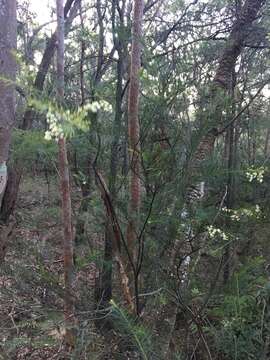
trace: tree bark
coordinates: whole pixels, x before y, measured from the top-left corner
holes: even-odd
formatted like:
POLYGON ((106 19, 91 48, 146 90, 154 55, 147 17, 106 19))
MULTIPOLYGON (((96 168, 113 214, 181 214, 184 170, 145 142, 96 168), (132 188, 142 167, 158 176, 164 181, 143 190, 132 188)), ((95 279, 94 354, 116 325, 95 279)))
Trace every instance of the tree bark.
POLYGON ((16 0, 1 0, 0 3, 0 104, 1 108, 0 117, 0 165, 3 170, 1 180, 0 178, 1 189, 4 190, 4 181, 6 177, 4 174, 4 168, 8 158, 11 139, 11 131, 15 121, 15 89, 16 67, 15 53, 16 47, 16 38, 17 34, 16 27, 16 0))
MULTIPOLYGON (((62 198, 62 212, 63 234, 64 269, 64 284, 65 288, 64 303, 64 312, 66 329, 65 330, 65 338, 66 342, 70 347, 74 347, 74 340, 73 329, 75 321, 74 311, 73 288, 74 279, 73 252, 73 242, 72 217, 69 171, 65 138, 61 136, 58 141, 59 153, 59 165, 60 187, 62 198)), ((57 0, 57 95, 59 104, 63 104, 64 94, 64 15, 63 0, 57 0)))
MULTIPOLYGON (((225 166, 227 169, 227 196, 225 200, 226 207, 232 210, 235 205, 235 181, 236 159, 237 145, 236 136, 235 125, 231 124, 227 131, 225 139, 225 166)), ((232 265, 231 256, 231 246, 229 242, 225 247, 224 258, 224 262, 223 281, 225 286, 230 277, 232 265)), ((231 109, 231 117, 234 118, 236 110, 235 107, 235 72, 233 68, 233 78, 231 92, 231 100, 232 104, 231 109)), ((229 230, 231 223, 231 219, 228 217, 226 220, 226 225, 229 230)))
POLYGON ((82 5, 80 1, 79 11, 80 15, 80 22, 82 34, 81 46, 80 63, 80 79, 81 99, 81 105, 84 105, 85 103, 85 99, 84 74, 84 69, 85 55, 86 47, 85 38, 85 34, 84 19, 82 11, 82 5))
POLYGON ((129 204, 129 217, 127 229, 127 242, 129 250, 133 258, 135 259, 135 248, 137 236, 136 231, 141 203, 140 155, 140 135, 139 112, 139 73, 141 66, 141 46, 143 31, 143 20, 144 0, 134 0, 133 6, 134 6, 133 16, 132 33, 131 63, 130 70, 130 78, 128 100, 128 127, 130 156, 130 180, 129 197, 130 195, 129 204))
MULTIPOLYGON (((0 209, 7 181, 7 170, 6 163, 8 159, 12 131, 15 121, 15 91, 16 69, 16 63, 15 54, 17 39, 16 3, 16 0, 0 0, 0 109, 1 107, 0 116, 0 209)), ((4 260, 6 247, 7 234, 5 227, 6 224, 2 224, 0 231, 0 260, 4 260)))

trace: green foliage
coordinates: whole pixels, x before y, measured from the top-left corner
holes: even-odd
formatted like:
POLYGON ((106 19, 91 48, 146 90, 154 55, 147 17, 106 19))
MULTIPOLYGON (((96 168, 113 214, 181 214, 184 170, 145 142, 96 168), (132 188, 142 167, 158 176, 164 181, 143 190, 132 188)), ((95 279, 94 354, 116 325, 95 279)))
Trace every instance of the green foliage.
POLYGON ((121 333, 123 337, 131 340, 137 349, 140 353, 143 360, 151 360, 151 343, 150 338, 151 336, 149 332, 143 324, 139 323, 139 320, 134 319, 127 313, 125 309, 123 309, 119 306, 111 299, 111 303, 113 311, 113 317, 114 321, 121 333))
MULTIPOLYGON (((68 158, 72 177, 72 210, 79 215, 74 220, 74 227, 82 222, 83 234, 77 234, 83 241, 76 243, 76 280, 79 286, 76 295, 76 313, 79 325, 78 347, 73 355, 73 359, 130 357, 134 355, 107 354, 108 343, 111 350, 131 349, 136 357, 152 360, 157 355, 152 347, 151 333, 143 322, 145 318, 155 327, 159 313, 166 308, 173 295, 176 307, 181 299, 195 315, 207 296, 227 247, 238 259, 230 259, 232 281, 225 287, 218 279, 203 310, 214 318, 211 326, 202 320, 204 333, 214 359, 239 360, 268 359, 264 353, 270 329, 269 308, 269 285, 263 263, 269 260, 269 143, 269 109, 268 92, 262 93, 235 120, 234 159, 232 169, 228 164, 229 138, 225 133, 218 137, 212 155, 200 158, 194 172, 189 170, 199 144, 213 126, 219 130, 246 106, 263 81, 269 66, 267 48, 258 50, 252 46, 257 37, 250 36, 238 60, 234 94, 212 87, 219 59, 230 31, 241 10, 241 1, 198 1, 171 0, 163 2, 148 2, 146 6, 144 33, 142 39, 142 66, 139 72, 140 88, 139 115, 142 165, 140 174, 143 191, 137 233, 145 226, 139 244, 143 252, 140 293, 147 293, 145 311, 139 321, 128 314, 123 307, 112 303, 109 314, 113 316, 113 335, 102 339, 92 324, 99 323, 100 309, 95 308, 93 278, 88 288, 90 263, 97 267, 96 275, 113 268, 113 296, 122 301, 114 264, 108 259, 102 242, 107 222, 106 210, 94 183, 92 164, 96 156, 96 165, 110 189, 111 166, 115 166, 116 174, 114 207, 124 238, 129 217, 129 184, 127 104, 130 65, 129 60, 131 36, 131 7, 124 1, 100 2, 102 17, 96 16, 95 3, 82 2, 82 27, 78 21, 71 27, 65 42, 65 96, 60 105, 56 100, 55 66, 50 66, 43 89, 39 94, 34 88, 40 55, 50 34, 37 24, 28 8, 28 0, 19 0, 18 5, 18 67, 16 85, 19 85, 17 114, 19 119, 28 106, 40 114, 33 121, 33 130, 25 132, 15 129, 13 136, 11 159, 16 166, 25 169, 35 180, 24 177, 16 217, 18 224, 15 241, 10 241, 6 267, 10 270, 0 276, 9 284, 0 288, 0 316, 5 344, 12 356, 19 347, 39 346, 38 342, 50 336, 50 329, 57 330, 52 336, 59 346, 63 337, 54 337, 62 326, 63 276, 63 256, 59 194, 55 179, 57 150, 56 139, 68 137, 68 158), (200 181, 205 181, 206 195, 187 209, 186 198, 187 188, 200 181), (116 84, 120 75, 122 85, 121 104, 122 116, 117 127, 109 104, 116 104, 116 84), (191 263, 187 270, 187 289, 182 289, 182 259, 191 252, 191 263), (231 210, 225 208, 229 190, 236 192, 231 210), (112 143, 117 149, 114 165, 111 156, 112 143), (124 59, 122 70, 118 68, 120 51, 124 59), (115 8, 114 30, 112 23, 112 4, 115 8), (9 316, 14 309, 15 327, 9 316), (36 175, 45 170, 46 180, 36 175), (86 196, 81 204, 81 189, 86 196), (119 40, 113 50, 113 40, 119 40), (94 350, 98 338, 100 347, 94 350), (154 204, 151 197, 156 190, 154 204), (52 320, 51 313, 59 314, 52 320)), ((181 359, 207 359, 197 326, 183 307, 183 318, 172 332, 172 357, 181 352, 181 359)), ((264 14, 260 19, 260 27, 269 28, 269 20, 264 14)), ((0 77, 6 85, 10 80, 0 77)), ((224 270, 221 265, 219 279, 224 270)))
POLYGON ((239 272, 235 273, 219 306, 218 306, 211 311, 212 316, 221 318, 220 325, 217 327, 208 329, 213 335, 215 339, 217 348, 220 352, 226 355, 228 359, 242 360, 247 359, 262 359, 264 353, 267 341, 267 333, 270 325, 269 310, 269 281, 267 277, 263 275, 265 262, 262 258, 253 258, 240 268, 239 272))
POLYGON ((41 169, 47 168, 54 169, 54 164, 57 158, 57 147, 55 143, 50 143, 44 139, 44 135, 42 131, 35 130, 30 132, 17 129, 13 131, 11 158, 11 160, 25 169, 33 169, 33 164, 35 164, 36 168, 41 169))
POLYGON ((42 113, 46 113, 47 120, 49 129, 45 133, 45 140, 57 139, 56 140, 62 137, 70 137, 74 136, 76 128, 78 130, 85 131, 89 130, 90 123, 89 120, 89 114, 95 114, 101 110, 109 112, 111 111, 111 107, 109 103, 103 100, 91 102, 79 107, 75 110, 66 109, 50 101, 41 100, 41 101, 35 98, 29 99, 29 105, 33 107, 37 110, 42 113))
POLYGON ((88 263, 94 262, 99 265, 101 265, 101 260, 100 262, 101 256, 101 255, 99 251, 92 251, 87 254, 84 254, 84 256, 80 256, 76 257, 76 269, 79 271, 88 266, 90 264, 88 263))

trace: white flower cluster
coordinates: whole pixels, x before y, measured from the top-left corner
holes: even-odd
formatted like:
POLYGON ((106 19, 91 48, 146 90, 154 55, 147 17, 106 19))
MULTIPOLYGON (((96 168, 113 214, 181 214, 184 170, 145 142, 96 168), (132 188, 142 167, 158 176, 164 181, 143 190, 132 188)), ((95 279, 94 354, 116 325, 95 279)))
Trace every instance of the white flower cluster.
POLYGON ((94 101, 91 103, 86 104, 83 108, 87 111, 92 111, 90 112, 96 113, 100 110, 107 111, 105 112, 110 112, 112 111, 112 107, 111 106, 107 101, 103 100, 99 101, 94 101))
POLYGON ((254 210, 256 214, 261 214, 261 210, 258 204, 256 204, 255 209, 256 210, 254 210))
POLYGON ((62 118, 60 114, 54 113, 53 112, 49 110, 47 114, 47 121, 50 129, 45 132, 45 136, 44 138, 49 141, 53 139, 57 140, 64 137, 64 134, 63 129, 60 123, 61 123, 62 118))
POLYGON ((49 141, 53 139, 57 141, 61 138, 68 135, 73 133, 74 128, 78 128, 82 130, 88 130, 89 122, 84 121, 87 117, 88 112, 96 113, 101 110, 108 112, 112 112, 112 106, 106 101, 103 100, 99 101, 94 101, 83 106, 72 112, 69 110, 63 111, 65 110, 58 111, 54 108, 53 110, 49 108, 47 115, 47 121, 50 129, 45 132, 45 139, 49 141))
POLYGON ((256 168, 253 166, 249 168, 246 173, 246 176, 249 182, 252 182, 254 180, 259 181, 257 182, 262 183, 264 178, 265 171, 266 171, 265 167, 261 166, 261 167, 256 168))
POLYGON ((211 239, 212 239, 218 236, 224 240, 227 241, 229 239, 227 234, 224 233, 221 229, 217 228, 212 225, 209 225, 207 228, 208 233, 211 239))
POLYGON ((262 212, 258 204, 256 204, 254 209, 243 209, 241 210, 240 215, 248 217, 252 217, 259 218, 262 216, 262 212))
POLYGON ((236 212, 234 213, 230 216, 231 218, 231 220, 239 222, 240 221, 240 217, 239 214, 237 214, 236 212))
POLYGON ((226 320, 226 319, 221 321, 221 322, 225 329, 226 328, 230 328, 232 324, 232 323, 235 319, 236 318, 232 318, 232 321, 226 320))
POLYGON ((254 209, 248 209, 242 208, 244 209, 239 209, 235 210, 226 208, 227 207, 222 208, 222 211, 227 213, 231 215, 230 216, 231 220, 239 222, 243 217, 249 218, 254 217, 258 219, 262 217, 262 212, 259 205, 257 204, 256 204, 254 209))

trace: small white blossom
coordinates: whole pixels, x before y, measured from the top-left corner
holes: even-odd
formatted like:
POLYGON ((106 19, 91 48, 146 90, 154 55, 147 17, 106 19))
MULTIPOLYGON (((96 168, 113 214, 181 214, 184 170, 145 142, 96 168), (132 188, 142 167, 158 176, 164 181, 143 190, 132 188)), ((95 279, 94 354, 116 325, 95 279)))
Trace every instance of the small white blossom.
POLYGON ((52 137, 50 132, 48 131, 46 131, 45 134, 44 139, 48 141, 52 140, 52 137))
POLYGON ((237 214, 235 213, 230 216, 231 218, 231 220, 238 221, 240 221, 240 216, 237 214))
POLYGON ((207 227, 208 235, 209 233, 210 238, 212 238, 212 239, 218 236, 224 240, 228 240, 228 235, 221 230, 222 229, 216 228, 212 225, 211 225, 207 227))
POLYGON ((261 210, 258 204, 256 204, 255 209, 255 213, 261 213, 261 210))
POLYGON ((246 176, 249 182, 251 182, 255 180, 259 182, 260 183, 262 183, 264 179, 264 175, 266 170, 263 166, 256 168, 253 166, 249 168, 246 173, 246 176))

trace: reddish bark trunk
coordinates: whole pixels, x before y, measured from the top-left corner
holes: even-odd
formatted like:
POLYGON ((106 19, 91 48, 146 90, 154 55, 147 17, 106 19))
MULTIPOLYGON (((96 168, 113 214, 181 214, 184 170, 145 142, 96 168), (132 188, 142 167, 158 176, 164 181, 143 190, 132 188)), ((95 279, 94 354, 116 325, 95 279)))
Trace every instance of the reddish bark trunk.
POLYGON ((129 220, 127 232, 127 242, 131 253, 135 252, 134 251, 136 240, 136 225, 141 202, 141 191, 140 168, 140 135, 139 112, 139 72, 141 65, 141 46, 143 22, 143 18, 144 0, 134 0, 134 11, 133 16, 132 37, 131 61, 130 74, 130 79, 128 101, 128 127, 130 150, 130 167, 131 171, 130 176, 130 193, 129 216, 129 220))

